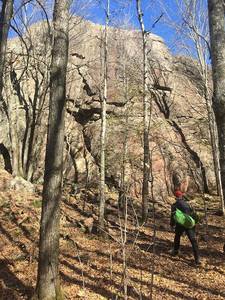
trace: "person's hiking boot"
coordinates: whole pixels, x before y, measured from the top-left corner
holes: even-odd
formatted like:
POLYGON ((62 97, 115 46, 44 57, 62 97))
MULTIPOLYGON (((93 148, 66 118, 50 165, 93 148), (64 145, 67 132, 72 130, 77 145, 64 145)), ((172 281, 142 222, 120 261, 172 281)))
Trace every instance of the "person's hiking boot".
POLYGON ((179 252, 178 250, 173 250, 175 249, 171 250, 171 253, 170 251, 171 256, 176 256, 180 253, 179 252))

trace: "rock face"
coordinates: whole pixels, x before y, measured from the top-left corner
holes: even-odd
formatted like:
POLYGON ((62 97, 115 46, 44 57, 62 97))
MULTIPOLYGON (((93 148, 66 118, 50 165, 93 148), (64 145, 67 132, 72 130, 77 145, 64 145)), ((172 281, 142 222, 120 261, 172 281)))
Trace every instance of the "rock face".
POLYGON ((20 190, 25 190, 30 193, 34 193, 35 191, 33 184, 25 180, 21 177, 15 176, 17 177, 15 177, 11 180, 10 181, 8 184, 8 188, 10 189, 17 190, 15 191, 20 190))
MULTIPOLYGON (((171 190, 172 185, 171 180, 172 173, 177 170, 190 176, 190 186, 195 189, 201 184, 201 175, 190 154, 187 150, 187 143, 199 156, 207 172, 207 178, 213 183, 211 156, 205 120, 206 113, 205 104, 196 81, 196 73, 191 74, 184 71, 184 66, 188 61, 184 58, 173 58, 169 51, 161 38, 152 34, 148 34, 148 64, 149 100, 152 104, 150 136, 152 161, 152 168, 154 179, 154 189, 158 196, 162 197, 171 190)), ((101 26, 74 18, 71 22, 69 58, 67 92, 67 112, 65 146, 65 163, 64 178, 85 185, 97 184, 100 154, 100 147, 102 64, 102 40, 103 30, 101 26)), ((142 93, 141 82, 142 78, 141 67, 142 58, 141 53, 141 34, 137 31, 133 31, 109 28, 109 49, 108 58, 109 62, 107 112, 107 127, 106 174, 108 184, 116 188, 120 185, 122 172, 125 172, 125 179, 133 196, 139 197, 141 193, 143 144, 142 139, 142 93), (121 169, 125 164, 125 170, 121 169)), ((29 34, 33 40, 32 55, 39 58, 38 68, 43 72, 36 79, 27 73, 22 75, 23 60, 18 60, 12 64, 18 77, 22 76, 20 87, 27 102, 42 101, 46 97, 44 104, 37 107, 36 112, 44 108, 41 119, 37 119, 35 131, 42 134, 36 134, 36 140, 40 142, 32 155, 38 158, 31 177, 35 180, 40 180, 43 175, 45 141, 47 118, 46 108, 48 101, 48 92, 46 88, 44 79, 48 78, 49 72, 45 66, 50 64, 50 47, 45 23, 34 25, 29 34), (38 81, 38 90, 34 88, 38 81), (42 78, 44 84, 40 84, 42 78)), ((0 143, 4 143, 10 151, 9 129, 4 115, 0 112, 0 132, 5 132, 0 137, 0 143)), ((20 108, 18 116, 25 128, 21 131, 21 145, 25 141, 23 136, 31 131, 32 126, 26 130, 26 113, 32 106, 20 108)), ((18 54, 22 57, 25 50, 19 39, 9 41, 9 49, 14 55, 18 54)), ((34 74, 34 66, 31 57, 28 63, 30 73, 34 74)))
POLYGON ((14 177, 6 171, 4 170, 0 170, 0 192, 4 191, 13 190, 23 192, 31 193, 31 194, 35 192, 35 189, 33 184, 27 181, 20 177, 14 177))

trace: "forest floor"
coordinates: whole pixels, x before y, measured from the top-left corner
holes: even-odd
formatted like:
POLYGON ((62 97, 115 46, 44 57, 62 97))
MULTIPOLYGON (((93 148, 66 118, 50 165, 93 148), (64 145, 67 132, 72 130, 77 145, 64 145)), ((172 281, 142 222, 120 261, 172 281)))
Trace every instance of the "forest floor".
MULTIPOLYGON (((174 233, 170 231, 169 220, 169 203, 156 206, 155 223, 156 235, 154 239, 154 231, 153 216, 150 216, 145 226, 137 226, 137 216, 139 208, 135 203, 128 205, 128 218, 126 231, 124 227, 124 214, 118 211, 114 194, 107 202, 107 219, 108 237, 103 237, 85 232, 87 228, 92 222, 92 216, 97 216, 97 205, 94 192, 83 192, 75 196, 65 192, 63 197, 60 248, 60 273, 65 299, 79 299, 92 300, 101 299, 124 299, 124 277, 127 284, 127 299, 150 299, 151 290, 152 274, 154 270, 152 294, 152 299, 184 299, 188 300, 197 299, 225 299, 225 255, 222 250, 225 242, 225 219, 215 214, 215 207, 216 203, 212 197, 208 203, 208 226, 200 224, 197 229, 202 264, 198 269, 194 266, 191 246, 186 236, 182 237, 181 253, 176 258, 170 255, 174 233), (127 241, 123 244, 124 236, 125 231, 127 241)), ((0 187, 0 300, 15 300, 30 299, 35 287, 38 251, 38 236, 41 207, 41 193, 31 194, 21 191, 12 191, 4 189, 0 187)))

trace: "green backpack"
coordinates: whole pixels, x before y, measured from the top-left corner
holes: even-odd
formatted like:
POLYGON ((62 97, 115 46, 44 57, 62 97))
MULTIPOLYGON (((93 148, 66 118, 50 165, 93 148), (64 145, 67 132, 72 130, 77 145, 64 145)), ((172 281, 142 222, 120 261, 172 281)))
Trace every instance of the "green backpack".
POLYGON ((187 229, 190 229, 194 227, 196 222, 195 221, 191 216, 182 212, 181 210, 177 209, 176 210, 173 217, 174 217, 175 222, 181 225, 187 229))

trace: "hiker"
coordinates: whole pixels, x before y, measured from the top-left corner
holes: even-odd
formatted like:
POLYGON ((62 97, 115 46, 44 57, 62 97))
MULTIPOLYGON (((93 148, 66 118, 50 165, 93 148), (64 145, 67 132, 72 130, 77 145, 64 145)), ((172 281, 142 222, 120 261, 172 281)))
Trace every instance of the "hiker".
POLYGON ((176 210, 177 209, 190 216, 194 215, 194 211, 192 207, 187 203, 186 199, 187 199, 180 190, 176 190, 174 194, 176 198, 176 202, 171 206, 171 216, 170 223, 171 227, 175 227, 175 231, 174 244, 173 249, 171 254, 174 256, 178 255, 180 244, 180 239, 184 231, 187 235, 192 245, 193 252, 196 266, 200 266, 199 253, 198 246, 196 238, 195 230, 195 226, 192 228, 186 228, 183 226, 175 222, 174 217, 176 210))

